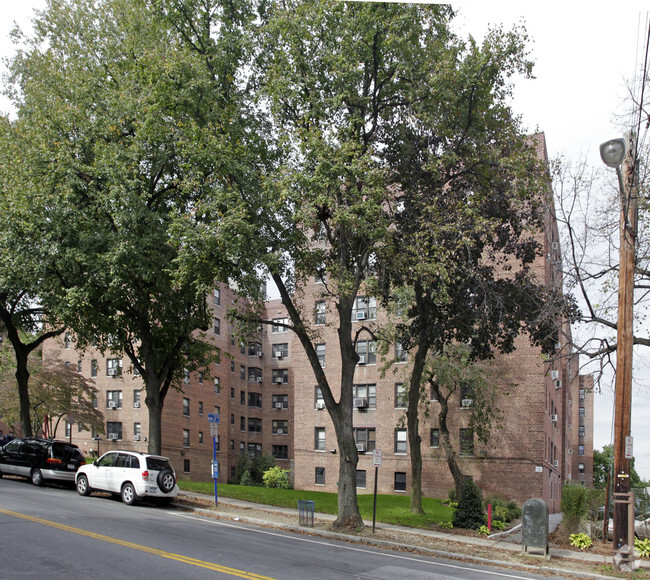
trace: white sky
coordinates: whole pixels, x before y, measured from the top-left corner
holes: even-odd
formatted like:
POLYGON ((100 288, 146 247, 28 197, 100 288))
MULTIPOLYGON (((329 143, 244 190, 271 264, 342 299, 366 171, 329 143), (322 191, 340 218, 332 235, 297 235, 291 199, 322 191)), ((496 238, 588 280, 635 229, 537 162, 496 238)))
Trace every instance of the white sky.
MULTIPOLYGON (((648 2, 629 0, 619 3, 572 0, 539 2, 509 1, 464 0, 451 3, 458 12, 455 25, 459 31, 481 38, 489 25, 504 24, 504 30, 523 22, 531 40, 531 56, 536 63, 534 71, 535 79, 517 82, 513 104, 514 111, 522 116, 525 127, 531 132, 538 130, 545 132, 550 158, 563 154, 576 161, 584 156, 595 166, 600 164, 598 145, 609 139, 621 136, 624 130, 616 120, 616 116, 627 112, 624 101, 627 95, 626 84, 643 65, 643 36, 647 30, 648 2)), ((637 471, 645 480, 650 478, 650 379, 636 376, 639 385, 633 399, 632 430, 637 471)), ((8 35, 14 21, 27 28, 34 8, 44 8, 45 0, 2 1, 2 17, 0 21, 0 59, 9 56, 13 50, 8 35)), ((613 402, 612 395, 597 395, 595 407, 594 447, 598 449, 611 441, 613 402)), ((9 112, 10 104, 0 96, 0 112, 9 112)))

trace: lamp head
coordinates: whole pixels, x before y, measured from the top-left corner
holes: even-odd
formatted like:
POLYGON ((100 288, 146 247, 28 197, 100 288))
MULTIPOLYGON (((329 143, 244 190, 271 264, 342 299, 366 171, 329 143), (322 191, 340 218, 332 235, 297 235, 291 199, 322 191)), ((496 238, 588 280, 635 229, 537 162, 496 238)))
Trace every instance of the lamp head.
POLYGON ((608 167, 615 168, 620 166, 625 156, 626 150, 625 140, 621 137, 616 139, 612 139, 600 145, 600 152, 601 158, 608 167))

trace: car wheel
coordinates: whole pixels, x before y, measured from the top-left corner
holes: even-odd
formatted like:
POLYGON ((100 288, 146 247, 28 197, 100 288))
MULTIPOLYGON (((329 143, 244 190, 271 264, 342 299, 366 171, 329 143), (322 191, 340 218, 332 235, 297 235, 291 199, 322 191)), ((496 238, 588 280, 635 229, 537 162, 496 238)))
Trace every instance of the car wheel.
POLYGON ((31 471, 31 481, 35 486, 39 486, 39 487, 43 485, 44 481, 42 473, 39 468, 36 468, 31 471))
POLYGON ((81 475, 77 478, 76 487, 77 491, 79 495, 85 496, 89 495, 91 491, 87 477, 85 475, 81 475))
POLYGON ((174 488, 176 483, 174 475, 171 470, 162 470, 158 475, 157 479, 157 483, 161 491, 165 493, 170 493, 174 488))
POLYGON ((121 498, 123 502, 127 505, 133 505, 136 501, 138 499, 136 494, 135 489, 131 483, 125 483, 122 488, 121 493, 121 498))

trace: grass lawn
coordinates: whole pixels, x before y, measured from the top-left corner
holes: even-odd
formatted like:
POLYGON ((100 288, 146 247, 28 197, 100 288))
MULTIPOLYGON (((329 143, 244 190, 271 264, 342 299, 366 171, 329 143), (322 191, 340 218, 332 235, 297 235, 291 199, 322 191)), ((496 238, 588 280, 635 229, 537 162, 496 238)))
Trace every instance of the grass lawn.
MULTIPOLYGON (((218 484, 218 496, 244 500, 273 506, 297 508, 297 500, 310 500, 315 502, 315 512, 337 514, 337 494, 313 491, 288 490, 227 484, 218 484)), ((376 520, 380 522, 418 528, 427 528, 440 522, 451 522, 453 510, 439 499, 423 498, 422 502, 425 515, 410 514, 410 497, 405 495, 377 495, 377 505, 376 520)), ((214 484, 210 482, 196 482, 179 480, 178 485, 181 490, 214 496, 214 484)), ((372 520, 373 494, 359 494, 358 499, 359 508, 363 519, 372 520)))

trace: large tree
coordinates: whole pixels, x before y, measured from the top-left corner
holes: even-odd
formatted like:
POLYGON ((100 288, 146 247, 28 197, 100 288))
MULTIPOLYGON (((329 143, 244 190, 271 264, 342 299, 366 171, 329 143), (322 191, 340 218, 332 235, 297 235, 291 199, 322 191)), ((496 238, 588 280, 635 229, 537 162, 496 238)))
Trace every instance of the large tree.
POLYGON ((388 186, 393 168, 385 160, 385 149, 391 133, 408 105, 413 85, 435 81, 423 73, 440 62, 439 53, 447 49, 449 37, 448 25, 449 7, 367 3, 336 3, 292 0, 273 4, 263 29, 265 42, 259 62, 263 72, 263 94, 268 100, 278 144, 284 154, 282 165, 267 183, 271 203, 260 226, 263 264, 277 286, 290 318, 290 325, 306 352, 334 426, 339 451, 338 516, 335 526, 361 526, 362 522, 356 500, 356 474, 358 455, 353 432, 353 385, 355 368, 360 356, 356 352, 357 340, 373 338, 372 324, 351 325, 359 296, 365 295, 364 284, 375 267, 377 250, 390 242, 394 234, 392 208, 395 193, 388 186), (341 369, 339 377, 327 376, 319 361, 315 346, 318 341, 312 310, 302 308, 301 288, 317 276, 323 281, 321 296, 331 314, 327 325, 337 329, 341 369))
POLYGON ((534 342, 550 352, 557 339, 558 326, 564 305, 560 289, 546 288, 530 269, 540 254, 546 208, 550 198, 548 172, 538 154, 539 139, 527 137, 509 107, 510 77, 516 73, 529 74, 532 66, 526 55, 526 36, 520 29, 506 32, 497 29, 489 33, 481 46, 471 41, 459 45, 433 83, 414 87, 413 107, 392 135, 386 155, 395 170, 391 175, 394 191, 398 191, 394 243, 381 249, 378 283, 388 306, 408 295, 411 302, 396 330, 397 341, 413 352, 408 395, 407 421, 411 464, 411 510, 421 513, 421 458, 418 402, 428 356, 442 356, 446 345, 456 343, 470 344, 472 359, 490 359, 495 351, 510 352, 519 333, 527 330, 534 342))
POLYGON ((190 270, 179 259, 181 254, 201 253, 204 249, 193 245, 192 232, 208 219, 202 205, 209 198, 217 210, 209 219, 219 220, 218 210, 226 207, 236 213, 239 191, 247 181, 241 162, 247 153, 250 132, 241 103, 245 86, 240 70, 244 51, 244 26, 250 17, 248 3, 117 0, 52 0, 35 21, 35 33, 11 64, 19 120, 30 136, 30 161, 39 172, 39 186, 55 196, 51 206, 51 268, 66 290, 64 320, 74 330, 79 348, 95 345, 103 351, 126 354, 144 379, 149 417, 149 452, 161 452, 161 413, 168 389, 180 386, 183 369, 206 365, 210 359, 209 345, 194 332, 211 324, 205 298, 215 279, 227 279, 238 239, 224 233, 229 245, 190 270))
POLYGON ((13 368, 15 382, 12 386, 18 395, 22 436, 32 436, 32 428, 29 384, 30 374, 30 358, 40 348, 44 341, 61 333, 63 329, 56 317, 57 305, 62 296, 60 283, 48 270, 50 255, 47 230, 50 217, 47 210, 47 197, 32 178, 34 169, 27 162, 25 135, 20 124, 0 116, 0 213, 3 217, 3 224, 0 230, 0 325, 12 348, 15 361, 13 368))

